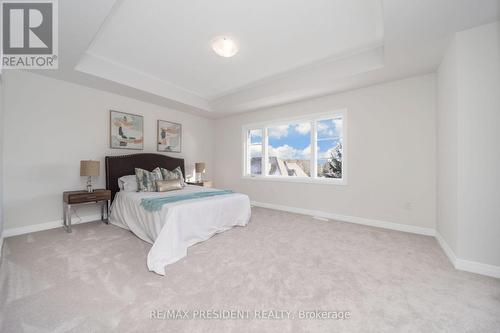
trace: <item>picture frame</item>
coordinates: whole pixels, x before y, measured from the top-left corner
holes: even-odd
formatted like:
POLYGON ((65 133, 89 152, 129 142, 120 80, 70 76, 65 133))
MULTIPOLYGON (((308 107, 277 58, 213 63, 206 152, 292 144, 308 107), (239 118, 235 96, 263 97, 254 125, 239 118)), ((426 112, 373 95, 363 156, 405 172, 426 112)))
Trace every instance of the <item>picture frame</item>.
POLYGON ((181 152, 182 138, 182 124, 177 123, 163 120, 157 120, 157 152, 166 152, 179 153, 181 152))
POLYGON ((144 117, 141 115, 132 114, 114 110, 110 110, 110 149, 144 150, 144 117))

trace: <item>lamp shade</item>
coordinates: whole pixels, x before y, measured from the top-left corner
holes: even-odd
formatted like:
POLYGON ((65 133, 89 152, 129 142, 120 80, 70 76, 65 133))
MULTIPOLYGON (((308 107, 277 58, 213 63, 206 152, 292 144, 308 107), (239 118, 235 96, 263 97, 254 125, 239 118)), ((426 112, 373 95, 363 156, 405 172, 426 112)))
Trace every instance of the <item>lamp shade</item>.
POLYGON ((99 176, 100 168, 100 161, 84 160, 80 162, 80 175, 83 176, 99 176))
POLYGON ((195 163, 195 169, 196 173, 204 173, 205 171, 205 163, 203 162, 197 162, 199 163, 195 163))

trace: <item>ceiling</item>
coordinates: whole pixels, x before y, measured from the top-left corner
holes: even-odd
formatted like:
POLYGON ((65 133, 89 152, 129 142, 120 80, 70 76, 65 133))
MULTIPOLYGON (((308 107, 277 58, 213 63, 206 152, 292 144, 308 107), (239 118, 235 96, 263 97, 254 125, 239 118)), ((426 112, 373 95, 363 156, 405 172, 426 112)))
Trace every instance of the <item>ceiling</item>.
POLYGON ((152 0, 65 0, 60 3, 60 69, 56 71, 36 71, 41 74, 89 86, 176 109, 214 118, 305 99, 405 77, 435 71, 454 32, 498 20, 500 0, 285 0, 247 1, 215 0, 172 0, 168 1, 152 0), (232 58, 219 57, 211 49, 210 40, 219 35, 231 35, 238 43, 241 51, 232 58))
POLYGON ((316 62, 383 43, 383 30, 380 0, 316 0, 312 1, 294 0, 248 1, 220 0, 215 1, 197 0, 188 2, 184 0, 159 1, 151 0, 137 1, 129 0, 122 3, 116 10, 94 40, 87 53, 144 73, 207 99, 225 95, 249 84, 316 62), (220 35, 228 35, 240 42, 240 52, 232 58, 222 58, 211 50, 211 40, 220 35), (142 24, 130 24, 138 21, 142 24))

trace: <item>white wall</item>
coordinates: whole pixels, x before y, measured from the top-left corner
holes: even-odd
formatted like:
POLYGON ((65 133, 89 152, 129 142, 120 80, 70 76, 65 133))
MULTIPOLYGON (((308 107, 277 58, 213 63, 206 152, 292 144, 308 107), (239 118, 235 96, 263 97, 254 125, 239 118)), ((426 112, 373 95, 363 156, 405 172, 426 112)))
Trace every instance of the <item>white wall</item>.
POLYGON ((215 180, 218 186, 230 188, 247 194, 255 201, 349 216, 360 217, 434 229, 436 217, 436 93, 435 75, 430 74, 343 93, 217 120, 215 132, 215 180), (348 108, 348 186, 334 185, 276 182, 242 179, 242 157, 241 128, 243 124, 321 112, 333 111, 342 108, 348 108))
POLYGON ((458 140, 457 129, 458 129, 457 82, 456 39, 454 37, 446 52, 438 71, 438 108, 439 110, 437 119, 438 147, 438 161, 437 184, 438 188, 437 193, 437 230, 445 239, 451 250, 456 253, 457 249, 457 239, 458 187, 458 140))
MULTIPOLYGON (((109 148, 109 109, 144 115, 145 147, 144 152, 156 152, 156 120, 161 119, 177 122, 183 124, 182 153, 170 155, 185 158, 187 172, 192 172, 195 162, 202 161, 207 162, 207 179, 212 171, 213 135, 213 120, 203 118, 85 87, 21 71, 10 71, 5 78, 5 124, 4 166, 5 176, 4 188, 5 198, 5 228, 9 229, 62 219, 62 191, 67 190, 84 189, 85 178, 79 176, 79 162, 84 159, 101 160, 101 176, 94 180, 95 189, 105 187, 104 166, 104 156, 110 155, 133 154, 141 151, 125 150, 114 150, 109 148)), ((81 207, 77 209, 80 216, 98 214, 98 207, 81 207)))
POLYGON ((458 64, 459 114, 458 134, 460 151, 459 158, 459 177, 461 184, 459 191, 460 212, 461 216, 458 256, 465 259, 500 266, 500 150, 499 146, 500 140, 500 23, 495 23, 457 33, 458 64))
POLYGON ((439 145, 444 157, 439 159, 438 170, 440 177, 446 177, 451 171, 455 180, 447 182, 443 180, 438 183, 439 202, 438 229, 458 259, 497 266, 496 275, 500 275, 500 150, 498 145, 500 141, 500 23, 497 22, 457 33, 448 51, 452 56, 444 58, 439 70, 439 124, 439 145), (455 237, 448 232, 454 228, 455 237))

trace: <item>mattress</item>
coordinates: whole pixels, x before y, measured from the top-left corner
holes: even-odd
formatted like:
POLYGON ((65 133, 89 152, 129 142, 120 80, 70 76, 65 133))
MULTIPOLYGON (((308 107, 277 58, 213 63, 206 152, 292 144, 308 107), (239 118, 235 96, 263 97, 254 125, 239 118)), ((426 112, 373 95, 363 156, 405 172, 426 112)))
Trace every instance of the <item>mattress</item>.
POLYGON ((149 270, 161 275, 165 275, 165 267, 181 259, 186 256, 188 247, 208 239, 216 234, 230 229, 235 226, 245 226, 249 222, 251 214, 250 203, 248 196, 240 193, 234 193, 202 198, 181 201, 164 204, 159 211, 149 212, 141 206, 141 199, 148 198, 185 195, 203 191, 214 191, 214 189, 191 185, 187 185, 184 189, 167 192, 126 192, 120 191, 116 195, 111 208, 110 223, 131 231, 141 239, 152 244, 147 259, 147 265, 149 270))

